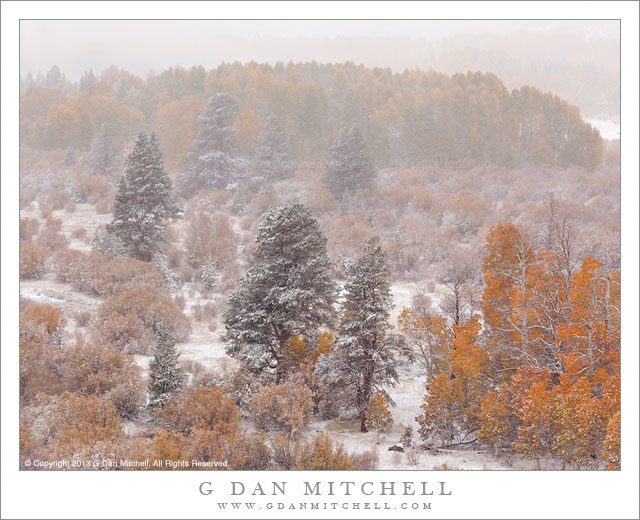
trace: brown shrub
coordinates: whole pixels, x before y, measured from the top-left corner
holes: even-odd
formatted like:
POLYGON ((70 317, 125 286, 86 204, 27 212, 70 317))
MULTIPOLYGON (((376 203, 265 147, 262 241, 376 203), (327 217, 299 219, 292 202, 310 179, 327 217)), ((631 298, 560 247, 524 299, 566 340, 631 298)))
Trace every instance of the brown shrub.
POLYGON ((31 434, 37 445, 37 449, 41 454, 49 459, 54 458, 72 458, 77 452, 89 449, 102 441, 112 441, 123 435, 120 420, 117 415, 115 406, 108 400, 95 396, 82 397, 68 392, 58 396, 39 395, 34 405, 24 409, 21 415, 22 423, 29 427, 31 434))
POLYGON ((360 453, 352 454, 352 458, 354 464, 358 470, 376 470, 379 462, 379 458, 376 445, 369 450, 367 450, 360 453))
POLYGON ((153 342, 153 330, 156 324, 164 321, 172 330, 176 341, 185 341, 189 336, 191 329, 189 321, 170 299, 144 290, 127 291, 117 295, 111 296, 99 306, 96 324, 97 337, 106 342, 130 352, 146 353, 153 342))
POLYGON ((292 469, 299 470, 356 470, 357 468, 351 456, 347 453, 342 444, 333 442, 327 434, 322 433, 307 443, 301 443, 296 451, 296 463, 292 469))
POLYGON ((238 288, 238 284, 243 274, 243 270, 241 266, 236 263, 231 263, 222 270, 220 279, 217 285, 217 289, 223 294, 238 288))
POLYGON ((65 251, 58 251, 53 254, 49 261, 52 270, 56 276, 56 280, 65 283, 72 283, 75 285, 74 281, 81 278, 84 267, 87 260, 87 255, 77 250, 69 250, 65 251))
POLYGON ((20 277, 25 279, 34 278, 38 278, 45 272, 44 267, 49 251, 45 248, 39 247, 38 245, 24 241, 20 241, 20 264, 19 269, 20 277))
POLYGON ((78 202, 95 204, 105 199, 113 190, 113 184, 101 176, 82 175, 75 178, 74 189, 74 197, 78 202))
POLYGON ((420 457, 423 451, 421 448, 415 447, 414 447, 405 452, 406 454, 408 463, 412 466, 416 466, 418 463, 420 459, 420 457))
POLYGON ((165 252, 167 256, 168 265, 171 270, 180 268, 183 262, 184 254, 184 250, 179 247, 171 245, 171 246, 166 247, 165 252))
POLYGON ((59 326, 64 326, 65 321, 63 317, 63 310, 59 308, 46 304, 31 303, 21 312, 20 317, 24 322, 30 322, 39 325, 44 325, 46 332, 50 335, 55 334, 59 326))
MULTIPOLYGON (((68 255, 69 260, 75 259, 74 267, 66 275, 66 281, 73 284, 78 290, 104 297, 115 295, 127 290, 131 291, 136 290, 164 295, 168 294, 168 289, 161 273, 153 268, 152 264, 127 257, 117 257, 107 254, 92 253, 82 258, 78 255, 74 256, 68 255)), ((64 275, 64 267, 60 265, 60 270, 64 275)), ((61 261, 68 257, 62 256, 61 261)))
POLYGON ((196 304, 191 307, 193 318, 198 322, 206 321, 210 322, 216 319, 218 309, 218 305, 214 303, 210 302, 203 305, 201 304, 196 304))
POLYGON ((269 469, 271 462, 271 453, 267 444, 266 434, 260 433, 249 435, 234 435, 230 441, 226 443, 223 448, 224 458, 229 461, 229 468, 236 470, 262 470, 269 469))
POLYGON ((187 237, 186 241, 187 247, 186 255, 188 264, 194 268, 199 268, 207 262, 214 261, 220 266, 225 266, 233 260, 235 255, 235 243, 236 237, 231 227, 228 217, 222 214, 211 216, 206 213, 197 213, 189 223, 187 230, 187 237))
POLYGON ((237 432, 240 420, 240 415, 233 400, 224 394, 223 390, 219 387, 211 388, 188 389, 170 399, 164 408, 157 412, 159 418, 166 423, 170 430, 187 435, 196 430, 204 430, 213 432, 220 436, 231 435, 237 432))
POLYGON ((172 243, 180 241, 180 230, 178 226, 174 225, 168 225, 165 230, 164 236, 165 242, 172 243))
POLYGON ((304 386, 291 383, 286 383, 281 385, 274 385, 264 388, 250 399, 248 406, 252 420, 257 428, 266 431, 283 431, 290 434, 303 429, 312 414, 312 391, 304 386))
POLYGON ((53 208, 49 206, 44 205, 40 205, 40 216, 42 219, 46 219, 52 216, 53 212, 53 208))
POLYGON ((79 311, 74 314, 74 318, 78 327, 86 327, 89 323, 90 320, 92 316, 92 313, 88 311, 79 311))
POLYGON ((180 295, 176 295, 173 297, 173 301, 177 308, 184 312, 186 306, 186 302, 185 298, 181 293, 180 295))
POLYGON ((67 192, 53 189, 46 194, 43 198, 42 204, 50 207, 54 210, 60 210, 64 208, 71 200, 69 195, 67 192))
POLYGON ((24 241, 30 242, 38 232, 39 228, 39 222, 35 219, 29 218, 20 219, 19 230, 19 240, 24 241))
POLYGON ((132 356, 110 346, 99 344, 91 345, 81 343, 65 347, 61 352, 61 363, 60 372, 69 390, 79 395, 88 395, 93 394, 103 396, 113 403, 121 416, 126 417, 133 417, 144 404, 146 397, 145 387, 143 383, 141 371, 132 356))
POLYGON ((49 216, 46 220, 44 228, 40 232, 36 241, 39 246, 47 248, 53 251, 64 249, 68 246, 68 239, 61 233, 62 221, 63 220, 49 216))
POLYGON ((102 340, 128 353, 148 354, 149 353, 154 341, 153 331, 146 327, 141 319, 135 315, 131 315, 113 314, 105 317, 94 325, 96 341, 102 340))
POLYGON ((31 190, 21 189, 19 196, 19 210, 26 210, 31 208, 32 204, 35 199, 35 193, 31 190))
POLYGON ((20 400, 22 404, 30 404, 40 392, 52 395, 64 392, 65 386, 58 372, 59 359, 58 350, 54 348, 52 339, 44 324, 26 320, 21 315, 20 324, 20 400))
POLYGON ((73 229, 71 233, 72 238, 80 240, 85 238, 87 236, 87 232, 86 228, 82 227, 78 227, 74 229, 73 229))

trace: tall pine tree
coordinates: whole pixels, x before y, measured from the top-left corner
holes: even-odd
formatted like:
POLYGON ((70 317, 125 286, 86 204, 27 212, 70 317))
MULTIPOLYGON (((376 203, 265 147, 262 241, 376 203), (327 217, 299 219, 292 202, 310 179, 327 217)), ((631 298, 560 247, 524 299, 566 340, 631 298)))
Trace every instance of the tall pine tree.
POLYGON ((193 141, 191 151, 189 155, 193 162, 191 168, 184 175, 182 179, 182 189, 185 196, 191 196, 203 189, 214 190, 224 189, 235 181, 241 168, 241 161, 236 160, 236 138, 232 125, 238 114, 238 105, 230 96, 223 94, 217 94, 209 99, 207 107, 203 113, 197 118, 200 128, 198 138, 193 141))
POLYGON ((367 432, 367 413, 371 399, 376 394, 383 395, 388 401, 392 402, 384 387, 397 384, 397 375, 395 367, 395 350, 399 338, 390 333, 391 327, 388 321, 392 302, 386 257, 377 237, 372 237, 367 241, 363 254, 347 267, 348 282, 345 287, 345 299, 341 307, 341 319, 339 335, 334 352, 327 357, 323 357, 315 369, 322 383, 329 386, 336 397, 340 397, 344 408, 351 409, 355 408, 361 421, 361 431, 367 432))
POLYGON ((342 198, 346 194, 369 188, 371 185, 376 173, 372 160, 367 152, 360 127, 356 124, 349 128, 342 128, 329 150, 329 155, 326 167, 324 181, 326 189, 334 194, 337 198, 342 198))
POLYGON ((269 183, 283 179, 289 176, 294 170, 293 164, 291 160, 291 153, 284 128, 272 114, 267 120, 266 124, 262 133, 258 136, 255 153, 254 174, 254 182, 259 181, 269 183))
POLYGON ((168 402, 172 395, 178 392, 182 388, 184 381, 184 373, 178 362, 179 355, 176 350, 175 345, 175 341, 171 329, 164 323, 159 323, 155 329, 155 346, 153 352, 153 358, 149 365, 149 408, 155 408, 162 407, 168 402))
POLYGON ((334 316, 333 304, 336 297, 336 286, 329 276, 331 264, 326 252, 326 239, 309 209, 299 203, 291 203, 282 207, 268 211, 259 226, 256 240, 258 245, 253 257, 253 264, 240 283, 241 289, 232 293, 224 314, 226 350, 229 355, 240 360, 245 368, 258 374, 272 368, 276 373, 276 381, 280 381, 282 374, 280 363, 285 344, 294 335, 310 335, 323 325, 330 325, 334 316))
POLYGON ((171 181, 165 170, 157 140, 153 132, 149 139, 142 131, 137 138, 133 149, 127 158, 125 171, 119 183, 114 205, 114 218, 111 224, 107 226, 107 231, 117 237, 123 245, 128 255, 144 261, 150 261, 158 250, 158 245, 163 240, 166 220, 179 216, 179 212, 173 200, 171 181))

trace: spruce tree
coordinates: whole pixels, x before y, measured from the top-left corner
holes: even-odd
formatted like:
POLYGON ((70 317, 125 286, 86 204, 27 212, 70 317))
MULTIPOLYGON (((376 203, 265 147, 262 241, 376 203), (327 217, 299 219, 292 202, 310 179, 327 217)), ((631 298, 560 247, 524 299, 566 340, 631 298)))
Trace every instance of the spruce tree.
POLYGON ((149 139, 142 131, 136 140, 133 150, 127 158, 125 171, 119 183, 114 205, 114 218, 111 224, 107 226, 107 231, 115 235, 122 243, 128 255, 144 261, 150 261, 158 250, 158 245, 163 240, 166 220, 179 216, 179 212, 173 200, 171 180, 165 171, 161 153, 155 135, 151 134, 149 139))
POLYGON ((398 341, 396 336, 390 333, 391 327, 388 321, 392 302, 386 257, 377 237, 372 237, 367 241, 363 254, 347 267, 348 282, 345 287, 345 299, 341 306, 341 319, 339 335, 334 352, 327 357, 323 357, 315 369, 322 383, 330 387, 334 395, 342 400, 343 407, 347 409, 355 407, 361 422, 361 431, 367 432, 366 414, 371 398, 376 394, 380 394, 393 404, 384 387, 397 384, 394 351, 398 341))
POLYGON ((258 246, 253 256, 253 264, 240 282, 241 289, 231 294, 224 314, 226 350, 229 355, 240 360, 246 369, 258 373, 271 369, 275 370, 278 383, 283 373, 280 364, 283 348, 292 335, 311 335, 322 325, 331 325, 334 315, 333 305, 336 295, 336 286, 329 276, 331 264, 326 252, 326 239, 309 209, 299 203, 291 203, 282 207, 268 211, 264 216, 257 233, 258 246))
POLYGON ((91 144, 90 157, 92 167, 97 174, 104 175, 111 173, 120 159, 120 144, 116 138, 115 134, 109 125, 102 123, 91 144))
POLYGON ((284 179, 290 175, 293 171, 293 164, 291 160, 291 154, 284 129, 278 120, 272 114, 267 120, 266 124, 262 133, 258 136, 255 153, 254 174, 254 182, 262 181, 268 183, 284 179))
POLYGON ((191 151, 189 155, 193 162, 191 168, 184 175, 182 179, 182 188, 184 195, 191 196, 203 189, 214 190, 224 189, 236 180, 241 163, 235 157, 235 134, 232 127, 234 121, 238 113, 238 107, 236 103, 230 96, 223 94, 217 94, 209 99, 206 110, 196 119, 200 126, 199 136, 193 141, 191 151))
POLYGON ((329 149, 329 155, 326 167, 324 181, 326 189, 339 198, 370 187, 376 172, 372 161, 366 150, 362 134, 358 125, 354 124, 350 129, 345 127, 341 129, 335 141, 329 149))
POLYGON ((153 358, 149 365, 149 408, 155 408, 162 407, 168 402, 172 395, 178 392, 182 388, 184 381, 184 373, 178 362, 179 355, 176 350, 175 345, 175 341, 171 329, 164 323, 159 323, 154 330, 155 338, 155 346, 153 352, 153 358))

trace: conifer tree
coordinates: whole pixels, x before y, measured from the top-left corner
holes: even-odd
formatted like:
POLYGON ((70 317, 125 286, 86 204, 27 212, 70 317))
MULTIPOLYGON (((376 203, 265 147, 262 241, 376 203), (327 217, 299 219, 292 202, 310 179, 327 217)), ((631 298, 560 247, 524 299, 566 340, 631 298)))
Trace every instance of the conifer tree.
POLYGON ((220 279, 220 274, 218 270, 217 262, 213 260, 209 260, 204 263, 202 267, 201 280, 202 286, 207 290, 211 290, 215 288, 218 283, 220 279))
POLYGON ((102 123, 91 144, 90 156, 93 169, 97 174, 104 175, 111 173, 116 166, 120 158, 120 144, 117 140, 115 134, 108 124, 102 123))
POLYGON ((115 235, 123 244, 128 255, 144 261, 150 261, 158 249, 158 244, 163 240, 166 220, 179 216, 179 212, 173 200, 171 180, 165 171, 161 153, 155 135, 151 134, 149 139, 142 131, 136 140, 133 150, 127 158, 125 171, 119 183, 114 205, 114 218, 111 224, 107 226, 107 231, 115 235))
POLYGON ((366 419, 370 401, 375 394, 379 394, 393 404, 383 386, 395 385, 397 381, 394 350, 399 338, 390 333, 389 314, 393 304, 388 278, 389 274, 385 253, 380 244, 378 237, 372 237, 367 241, 363 254, 354 262, 347 266, 348 283, 345 287, 346 295, 341 307, 340 333, 334 352, 328 357, 323 357, 317 366, 316 373, 324 384, 328 385, 336 394, 340 394, 345 407, 355 407, 361 421, 361 431, 366 432, 368 428, 366 419))
POLYGON ((355 124, 349 129, 345 127, 341 129, 335 141, 329 150, 329 156, 326 166, 324 182, 327 189, 337 197, 341 198, 346 194, 369 188, 375 175, 375 168, 366 150, 364 140, 359 126, 355 124))
POLYGON ((299 203, 291 203, 282 207, 270 210, 264 216, 258 230, 256 239, 258 246, 253 257, 253 264, 240 283, 241 289, 232 293, 224 314, 226 350, 229 355, 240 360, 245 368, 257 373, 270 369, 275 369, 278 383, 282 377, 281 363, 282 353, 289 339, 296 335, 309 335, 316 331, 319 326, 331 324, 334 314, 333 305, 336 295, 336 286, 329 276, 330 262, 326 252, 326 239, 309 209, 299 203))
POLYGON ((291 154, 284 129, 278 120, 272 114, 267 120, 266 124, 262 132, 258 137, 256 146, 254 172, 254 182, 259 180, 263 181, 271 182, 284 179, 292 173, 293 167, 291 160, 291 154))
POLYGON ((149 408, 155 408, 162 407, 168 402, 172 395, 176 393, 182 388, 184 381, 184 376, 183 371, 178 362, 179 355, 176 350, 175 345, 175 341, 172 331, 166 324, 162 322, 157 325, 154 332, 155 336, 155 346, 153 352, 153 358, 149 365, 149 408))
POLYGON ((237 104, 230 96, 223 94, 217 94, 209 99, 207 109, 196 119, 201 128, 198 137, 193 142, 189 156, 193 161, 192 167, 185 174, 182 180, 182 188, 185 196, 191 196, 203 189, 214 190, 224 189, 235 180, 240 169, 240 162, 235 158, 236 140, 232 126, 239 110, 237 104))

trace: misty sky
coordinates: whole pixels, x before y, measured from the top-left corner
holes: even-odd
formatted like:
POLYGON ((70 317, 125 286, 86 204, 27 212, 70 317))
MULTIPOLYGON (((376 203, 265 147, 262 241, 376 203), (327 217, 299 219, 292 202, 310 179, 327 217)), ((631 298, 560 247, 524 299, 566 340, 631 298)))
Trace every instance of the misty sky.
POLYGON ((428 43, 456 36, 486 33, 505 34, 519 31, 581 34, 588 39, 619 39, 619 25, 617 21, 376 21, 229 21, 195 20, 190 21, 22 20, 21 25, 21 74, 44 72, 55 64, 73 81, 89 68, 99 73, 111 64, 140 75, 178 65, 188 68, 199 64, 211 69, 222 62, 243 61, 273 62, 280 61, 343 61, 350 60, 370 66, 387 66, 399 71, 406 67, 427 67, 428 43))

